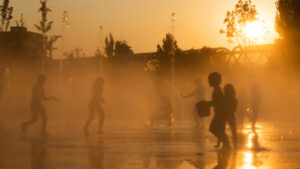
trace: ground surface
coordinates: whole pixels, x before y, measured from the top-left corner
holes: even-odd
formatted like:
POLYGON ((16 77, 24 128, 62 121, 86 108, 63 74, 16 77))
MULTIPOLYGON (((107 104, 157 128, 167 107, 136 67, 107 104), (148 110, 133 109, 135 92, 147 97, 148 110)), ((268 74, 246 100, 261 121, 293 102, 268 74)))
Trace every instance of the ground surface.
MULTIPOLYGON (((259 124, 256 134, 252 132, 247 127, 239 131, 239 149, 235 151, 219 151, 214 148, 215 142, 215 138, 204 129, 194 129, 185 123, 176 123, 176 125, 172 130, 163 126, 157 126, 151 130, 146 128, 142 125, 128 128, 126 124, 108 122, 103 135, 99 136, 95 134, 96 130, 92 130, 89 137, 85 137, 80 130, 77 132, 68 132, 54 133, 50 126, 48 137, 40 137, 38 131, 33 129, 25 136, 18 132, 8 132, 2 127, 0 131, 0 169, 80 169, 197 169, 211 169, 215 167, 235 169, 300 169, 300 125, 263 123, 259 124)), ((227 133, 231 133, 228 129, 227 133)))

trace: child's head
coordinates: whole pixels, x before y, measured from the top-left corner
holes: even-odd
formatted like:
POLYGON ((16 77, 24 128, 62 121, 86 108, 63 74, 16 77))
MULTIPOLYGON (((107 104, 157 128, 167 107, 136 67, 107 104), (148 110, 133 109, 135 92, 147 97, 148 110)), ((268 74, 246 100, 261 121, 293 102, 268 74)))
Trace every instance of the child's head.
POLYGON ((227 96, 235 96, 235 90, 232 84, 226 84, 224 87, 224 95, 227 96))
POLYGON ((220 73, 216 72, 212 72, 214 73, 210 73, 208 77, 208 81, 210 86, 212 87, 219 86, 221 83, 221 77, 220 73))

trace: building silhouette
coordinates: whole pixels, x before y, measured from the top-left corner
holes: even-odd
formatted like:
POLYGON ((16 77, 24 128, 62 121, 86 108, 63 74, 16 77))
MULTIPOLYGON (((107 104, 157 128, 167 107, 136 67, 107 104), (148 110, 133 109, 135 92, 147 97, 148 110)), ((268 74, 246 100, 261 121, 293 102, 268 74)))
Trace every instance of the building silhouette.
POLYGON ((13 65, 24 66, 29 66, 32 68, 38 67, 42 59, 43 43, 43 35, 41 34, 28 31, 26 27, 11 27, 9 32, 0 32, 0 66, 5 68, 10 67, 13 65))

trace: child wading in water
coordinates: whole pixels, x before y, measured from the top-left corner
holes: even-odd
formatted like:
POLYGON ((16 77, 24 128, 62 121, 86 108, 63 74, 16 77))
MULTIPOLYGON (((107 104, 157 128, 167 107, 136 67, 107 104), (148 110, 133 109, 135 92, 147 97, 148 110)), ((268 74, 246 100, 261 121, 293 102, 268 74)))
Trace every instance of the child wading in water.
POLYGON ((230 149, 230 145, 229 142, 228 137, 225 132, 226 122, 226 118, 227 116, 225 111, 224 110, 224 96, 222 90, 220 86, 221 82, 221 75, 217 72, 212 72, 208 77, 208 81, 210 86, 213 87, 213 91, 212 96, 211 105, 214 109, 215 113, 209 128, 210 132, 216 136, 218 140, 223 143, 223 148, 230 149))
MULTIPOLYGON (((205 99, 204 98, 204 88, 202 84, 201 79, 196 79, 195 82, 195 86, 196 86, 195 90, 191 93, 187 95, 183 95, 182 93, 182 97, 187 98, 193 97, 194 99, 195 104, 201 100, 205 99)), ((192 113, 196 123, 196 127, 204 127, 204 123, 202 118, 199 118, 199 116, 196 110, 196 109, 195 107, 192 113)))
POLYGON ((98 134, 102 134, 102 130, 104 123, 105 116, 104 111, 102 107, 102 104, 105 104, 105 102, 103 98, 103 92, 104 80, 102 77, 98 77, 95 81, 92 90, 92 96, 89 103, 89 116, 83 129, 86 134, 88 134, 88 128, 95 115, 96 111, 99 115, 99 127, 98 134))
POLYGON ((38 116, 40 116, 42 120, 42 130, 41 134, 44 135, 46 135, 46 128, 48 119, 44 105, 44 101, 47 101, 52 100, 57 101, 57 98, 53 97, 50 97, 46 96, 44 86, 46 82, 46 76, 42 75, 39 75, 38 78, 37 83, 33 86, 32 91, 32 95, 30 105, 31 110, 32 114, 32 118, 22 124, 22 129, 23 133, 26 133, 27 127, 32 124, 37 122, 38 118, 38 116))
POLYGON ((238 102, 235 94, 235 90, 232 84, 226 84, 224 88, 225 102, 225 109, 227 116, 227 121, 230 127, 232 133, 233 143, 234 147, 237 147, 237 134, 236 119, 235 114, 237 107, 238 102))
MULTIPOLYGON (((237 134, 236 119, 235 114, 237 107, 237 99, 235 95, 235 90, 232 84, 226 84, 224 87, 224 109, 226 113, 227 119, 227 121, 230 127, 232 134, 233 143, 234 147, 237 147, 237 134)), ((216 146, 214 147, 219 147, 220 145, 220 141, 218 138, 218 142, 216 146)))

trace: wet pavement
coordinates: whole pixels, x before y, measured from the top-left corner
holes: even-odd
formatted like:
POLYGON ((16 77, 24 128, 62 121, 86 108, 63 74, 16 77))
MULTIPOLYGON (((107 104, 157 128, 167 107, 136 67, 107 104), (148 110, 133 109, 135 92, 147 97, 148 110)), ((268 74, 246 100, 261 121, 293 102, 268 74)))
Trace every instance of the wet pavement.
MULTIPOLYGON (((205 129, 195 129, 179 123, 172 129, 162 126, 158 126, 153 129, 146 128, 142 126, 127 128, 126 125, 110 122, 106 127, 102 136, 96 136, 94 129, 89 136, 86 138, 79 128, 77 133, 67 132, 62 132, 58 134, 52 133, 45 137, 39 136, 38 132, 32 131, 23 137, 19 132, 7 134, 3 128, 0 133, 0 169, 14 169, 18 168, 27 169, 129 169, 210 169, 215 168, 226 169, 300 169, 300 135, 299 124, 274 124, 270 123, 258 124, 256 133, 246 127, 239 130, 239 143, 237 150, 225 151, 215 149, 216 139, 205 129)), ((226 133, 231 133, 228 129, 226 133)))

